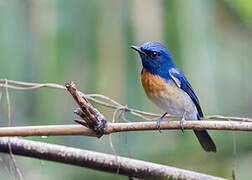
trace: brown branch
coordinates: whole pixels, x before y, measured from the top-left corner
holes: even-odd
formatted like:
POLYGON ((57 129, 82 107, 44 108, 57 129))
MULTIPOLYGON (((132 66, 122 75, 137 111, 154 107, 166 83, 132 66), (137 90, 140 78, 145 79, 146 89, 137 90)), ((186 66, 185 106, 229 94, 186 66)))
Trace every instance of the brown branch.
POLYGON ((81 124, 84 126, 89 128, 93 130, 99 134, 104 134, 104 129, 107 123, 107 121, 103 115, 89 103, 87 99, 84 97, 85 95, 77 90, 74 83, 71 81, 65 85, 67 89, 79 106, 81 108, 79 108, 74 112, 78 115, 84 120, 80 121, 82 120, 76 120, 76 122, 81 124))
POLYGON ((83 126, 79 125, 48 125, 44 126, 30 126, 10 127, 1 127, 0 130, 0 137, 9 136, 24 136, 22 137, 31 136, 59 136, 76 135, 80 135, 96 137, 100 137, 102 136, 98 134, 92 130, 83 126))
POLYGON ((0 138, 0 152, 8 153, 9 151, 8 143, 10 143, 12 150, 13 154, 24 156, 40 159, 53 161, 68 164, 109 172, 113 173, 117 173, 128 176, 140 178, 162 179, 177 180, 203 180, 201 179, 210 180, 224 180, 224 178, 221 178, 186 170, 158 164, 127 158, 115 156, 107 154, 74 148, 64 146, 45 143, 34 141, 15 138, 5 137, 7 138, 0 138))
MULTIPOLYGON (((243 131, 252 131, 252 123, 248 122, 244 122, 224 121, 197 121, 193 120, 195 121, 185 121, 184 124, 184 129, 196 129, 200 130, 204 129, 215 130, 222 130, 243 131)), ((157 130, 157 123, 155 122, 134 122, 130 123, 110 123, 106 128, 106 132, 109 133, 120 132, 125 131, 129 131, 150 130, 157 130)), ((161 123, 161 129, 165 130, 180 129, 179 122, 180 121, 165 121, 161 123)))
MULTIPOLYGON (((97 137, 101 137, 103 135, 97 133, 90 129, 86 127, 79 125, 49 125, 45 126, 34 126, 12 127, 0 127, 0 137, 7 136, 51 136, 80 135, 97 137)), ((244 131, 252 131, 252 123, 248 122, 223 121, 184 121, 184 129, 198 129, 221 130, 244 131)), ((156 122, 134 122, 130 123, 108 123, 105 130, 106 134, 116 133, 117 132, 134 131, 153 130, 157 130, 156 122)), ((161 124, 161 128, 164 130, 168 130, 179 129, 179 121, 163 121, 161 124)))

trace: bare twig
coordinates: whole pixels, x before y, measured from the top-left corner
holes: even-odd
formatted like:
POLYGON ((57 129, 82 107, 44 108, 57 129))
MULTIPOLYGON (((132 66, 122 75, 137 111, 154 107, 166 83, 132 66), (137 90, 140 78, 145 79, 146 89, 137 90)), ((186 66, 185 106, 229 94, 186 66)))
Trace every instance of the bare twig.
POLYGON ((107 123, 107 121, 103 115, 89 103, 82 93, 78 92, 73 82, 70 82, 65 85, 70 94, 71 94, 79 106, 80 108, 76 110, 75 111, 76 114, 80 116, 83 120, 84 121, 76 120, 76 122, 81 124, 93 130, 98 134, 104 134, 105 127, 107 123))
MULTIPOLYGON (((58 145, 51 144, 15 138, 9 138, 11 145, 13 153, 18 155, 31 157, 41 159, 59 162, 93 169, 100 170, 108 172, 116 173, 119 166, 119 174, 129 176, 141 178, 146 178, 157 179, 157 178, 173 180, 214 180, 225 180, 222 178, 216 177, 195 172, 167 166, 157 164, 138 160, 121 157, 116 161, 115 157, 112 155, 85 150, 58 145)), ((8 138, 0 138, 0 152, 9 153, 8 142, 8 138)))
POLYGON ((206 120, 213 119, 219 120, 236 121, 251 122, 252 122, 252 119, 250 118, 236 117, 231 117, 219 115, 210 115, 212 116, 207 116, 202 119, 206 120))
POLYGON ((8 82, 6 79, 5 83, 6 87, 5 90, 6 88, 6 98, 7 102, 8 116, 8 126, 11 126, 11 110, 10 101, 8 87, 8 82))
POLYGON ((0 136, 24 136, 22 137, 29 136, 55 136, 78 135, 82 135, 96 137, 100 137, 102 136, 98 134, 92 130, 88 128, 84 127, 80 125, 51 125, 46 126, 33 126, 13 127, 1 127, 0 130, 0 136))
MULTIPOLYGON (((161 116, 161 114, 146 112, 140 110, 129 108, 126 106, 124 106, 112 99, 103 95, 91 94, 85 94, 84 96, 89 100, 96 103, 101 105, 112 109, 116 109, 120 107, 123 107, 126 112, 129 112, 146 120, 153 120, 147 117, 145 116, 157 118, 161 116), (110 103, 105 102, 101 100, 99 100, 93 97, 103 98, 101 99, 105 100, 108 100, 110 103)), ((8 88, 19 90, 31 90, 43 87, 46 87, 60 89, 65 90, 67 89, 63 86, 58 84, 52 83, 33 83, 18 81, 2 79, 0 79, 0 87, 4 87, 8 86, 8 88), (6 81, 8 81, 8 85, 5 84, 6 81)), ((211 116, 206 116, 205 115, 204 120, 213 119, 220 120, 224 120, 241 121, 246 122, 252 122, 252 118, 234 117, 227 117, 219 115, 213 115, 211 116)), ((170 118, 173 116, 167 115, 166 118, 170 118)))
MULTIPOLYGON (((22 173, 18 167, 17 167, 15 158, 12 152, 12 151, 9 139, 8 140, 8 145, 10 158, 13 163, 14 169, 17 174, 19 179, 22 180, 24 179, 22 173)), ((11 108, 9 95, 8 86, 8 82, 9 81, 5 80, 6 90, 6 98, 7 102, 8 116, 8 125, 10 128, 11 124, 11 108)))
POLYGON ((2 93, 2 89, 0 87, 0 101, 1 103, 2 93))
POLYGON ((8 84, 7 86, 6 84, 1 84, 0 87, 4 87, 8 86, 13 89, 18 88, 18 87, 19 86, 20 86, 24 89, 21 90, 28 90, 44 87, 48 87, 60 89, 67 89, 63 86, 58 84, 52 83, 33 83, 18 81, 11 80, 5 79, 0 79, 0 83, 5 83, 7 80, 8 84), (18 85, 16 86, 9 85, 9 84, 18 85), (25 87, 22 87, 23 86, 25 87))
MULTIPOLYGON (((51 136, 80 135, 97 137, 101 137, 101 134, 98 134, 92 130, 83 126, 79 125, 50 125, 46 126, 34 126, 12 127, 0 127, 0 137, 7 136, 51 136)), ((252 123, 248 122, 220 121, 184 121, 184 129, 198 129, 221 130, 244 131, 252 131, 252 123)), ((119 132, 136 131, 153 130, 157 130, 156 122, 132 122, 130 123, 108 123, 105 130, 107 135, 108 134, 119 132)), ((164 130, 180 129, 179 125, 179 121, 163 121, 161 124, 161 128, 164 130)))
MULTIPOLYGON (((248 122, 241 122, 229 121, 231 122, 225 121, 185 121, 184 124, 184 128, 187 129, 195 129, 200 130, 204 129, 215 130, 224 130, 243 131, 252 131, 252 123, 248 122)), ((129 131, 150 130, 157 130, 156 122, 133 122, 129 123, 109 123, 106 127, 106 132, 109 133, 116 132, 129 131)), ((161 129, 167 130, 170 129, 180 129, 179 125, 179 121, 165 121, 161 123, 161 129)))

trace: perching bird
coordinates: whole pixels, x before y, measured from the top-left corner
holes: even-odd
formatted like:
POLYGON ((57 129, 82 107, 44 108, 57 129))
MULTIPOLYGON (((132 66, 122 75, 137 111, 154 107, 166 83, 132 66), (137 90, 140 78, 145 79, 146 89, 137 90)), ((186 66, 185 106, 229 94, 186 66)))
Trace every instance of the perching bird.
MULTIPOLYGON (((163 117, 168 113, 174 116, 181 117, 183 118, 180 122, 180 127, 183 132, 183 123, 185 119, 192 120, 199 120, 203 117, 203 113, 201 109, 199 101, 192 87, 184 75, 174 64, 170 54, 167 48, 161 44, 156 42, 147 42, 139 47, 137 46, 131 46, 131 48, 137 51, 140 55, 142 62, 143 68, 141 74, 141 79, 143 87, 148 98, 156 105, 160 108, 165 111, 165 115, 161 116, 157 123, 157 126, 160 131, 160 123, 163 117)), ((194 132, 205 151, 210 152, 216 152, 216 147, 213 141, 206 130, 194 130, 194 132)))

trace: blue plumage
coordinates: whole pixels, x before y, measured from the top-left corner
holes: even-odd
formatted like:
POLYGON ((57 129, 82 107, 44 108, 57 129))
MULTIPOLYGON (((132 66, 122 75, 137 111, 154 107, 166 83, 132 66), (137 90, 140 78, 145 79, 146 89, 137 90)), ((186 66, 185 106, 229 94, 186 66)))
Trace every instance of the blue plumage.
POLYGON ((180 87, 181 89, 189 95, 196 107, 198 112, 198 118, 200 121, 200 117, 203 117, 203 113, 201 109, 199 101, 192 87, 186 78, 180 70, 176 67, 173 67, 177 70, 175 71, 170 71, 170 74, 179 80, 181 84, 180 87))
POLYGON ((198 119, 203 116, 199 101, 192 87, 184 75, 174 64, 171 56, 167 48, 161 44, 156 42, 149 42, 144 44, 138 49, 143 53, 139 53, 142 59, 142 64, 144 68, 154 75, 158 75, 163 78, 168 82, 169 80, 173 80, 174 82, 174 79, 172 79, 171 75, 178 79, 179 80, 181 84, 179 88, 180 88, 189 95, 193 102, 197 108, 198 112, 198 119), (157 54, 153 56, 153 53, 157 53, 157 54))
MULTIPOLYGON (((199 120, 203 117, 203 113, 201 109, 199 101, 192 87, 184 75, 174 64, 170 54, 167 48, 161 44, 156 42, 148 42, 139 47, 135 46, 131 46, 134 50, 138 51, 141 57, 143 67, 142 76, 141 80, 146 93, 149 99, 155 104, 159 107, 164 110, 169 114, 182 117, 181 123, 181 127, 183 131, 183 121, 186 119, 195 120, 199 120)), ((200 143, 205 151, 211 151, 216 152, 216 147, 214 143, 209 135, 206 130, 194 130, 195 133, 200 143)), ((158 129, 160 129, 160 123, 163 115, 157 123, 158 129)))

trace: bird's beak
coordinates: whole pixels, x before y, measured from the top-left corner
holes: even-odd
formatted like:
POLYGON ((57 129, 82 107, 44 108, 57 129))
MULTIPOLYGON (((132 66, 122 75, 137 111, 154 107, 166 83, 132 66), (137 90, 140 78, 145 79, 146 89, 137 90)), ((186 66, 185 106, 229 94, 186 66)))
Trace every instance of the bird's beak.
POLYGON ((142 51, 140 47, 136 46, 131 46, 131 48, 135 50, 141 54, 144 54, 145 56, 145 52, 142 51))

